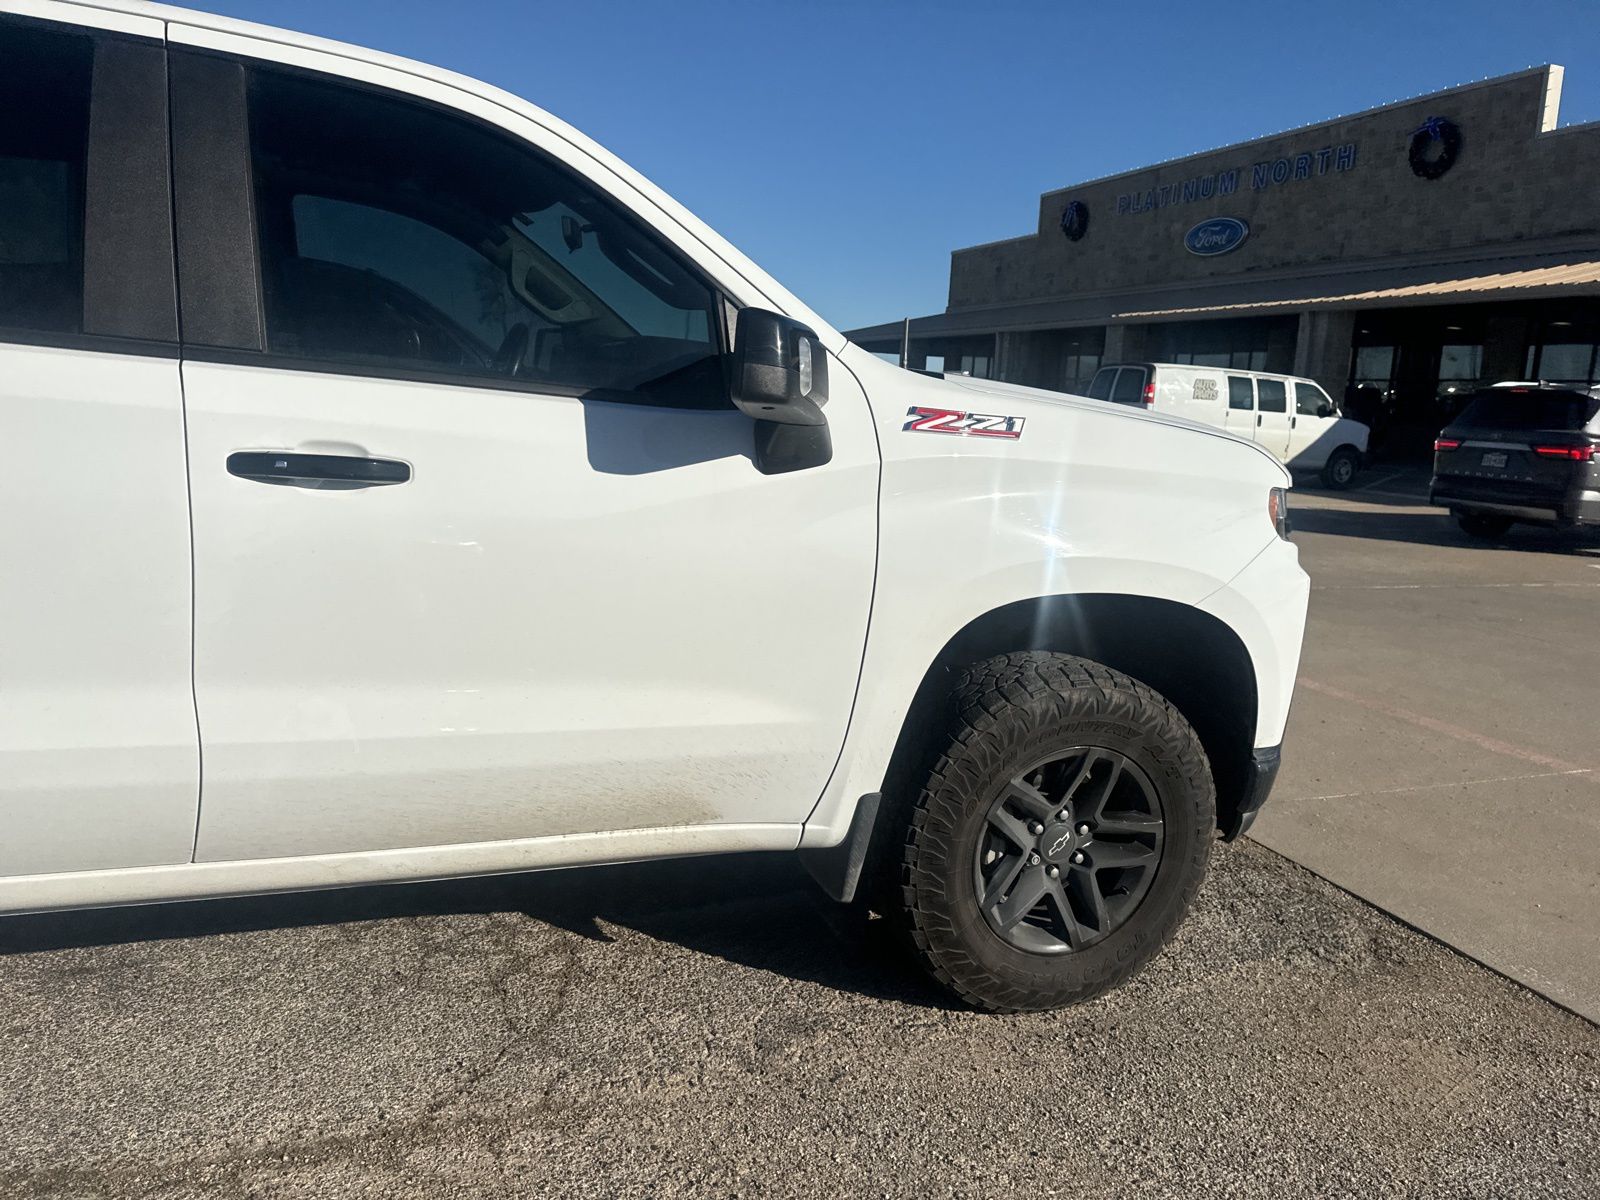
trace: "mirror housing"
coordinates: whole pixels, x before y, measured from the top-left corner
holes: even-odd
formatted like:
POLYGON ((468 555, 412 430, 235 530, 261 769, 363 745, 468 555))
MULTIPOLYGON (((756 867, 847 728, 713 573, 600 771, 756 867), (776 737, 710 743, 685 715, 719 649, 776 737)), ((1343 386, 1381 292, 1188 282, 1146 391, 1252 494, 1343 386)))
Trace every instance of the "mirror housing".
POLYGON ((826 427, 826 420, 821 408, 827 401, 828 381, 827 353, 814 331, 794 319, 766 310, 744 308, 738 314, 734 343, 731 386, 733 402, 740 410, 759 421, 795 426, 826 427))
POLYGON ((827 399, 828 385, 827 353, 814 331, 793 319, 769 311, 745 307, 738 313, 731 370, 731 396, 738 409, 755 419, 754 462, 763 474, 779 474, 824 465, 831 461, 831 435, 822 408, 827 399))

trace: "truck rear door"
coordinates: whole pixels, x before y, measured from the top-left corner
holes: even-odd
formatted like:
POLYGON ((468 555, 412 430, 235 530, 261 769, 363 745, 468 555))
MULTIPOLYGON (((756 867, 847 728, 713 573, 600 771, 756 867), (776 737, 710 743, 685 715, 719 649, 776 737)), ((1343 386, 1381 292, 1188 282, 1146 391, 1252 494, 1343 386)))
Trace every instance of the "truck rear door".
POLYGON ((1291 432, 1291 419, 1286 380, 1276 378, 1258 377, 1256 381, 1257 415, 1255 440, 1281 461, 1286 461, 1289 453, 1291 432))
POLYGON ((1255 389, 1255 382, 1250 376, 1228 375, 1227 380, 1227 410, 1224 423, 1227 430, 1239 436, 1254 440, 1256 436, 1257 419, 1255 389))
POLYGON ((191 568, 167 162, 166 67, 160 20, 85 6, 50 6, 73 14, 73 25, 0 15, 0 512, 0 876, 177 864, 191 859, 198 796, 199 748, 190 682, 191 568))

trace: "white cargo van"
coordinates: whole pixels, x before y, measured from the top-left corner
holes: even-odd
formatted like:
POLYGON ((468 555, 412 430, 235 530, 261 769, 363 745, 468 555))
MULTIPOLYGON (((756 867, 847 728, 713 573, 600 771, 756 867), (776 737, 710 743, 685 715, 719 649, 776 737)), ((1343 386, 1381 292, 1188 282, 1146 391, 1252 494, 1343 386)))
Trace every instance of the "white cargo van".
POLYGON ((1175 415, 1217 426, 1257 442, 1297 472, 1319 472, 1328 488, 1341 489, 1351 486, 1368 448, 1368 426, 1341 416, 1336 404, 1320 386, 1310 379, 1223 368, 1161 363, 1107 365, 1096 374, 1087 393, 1093 398, 1175 415))

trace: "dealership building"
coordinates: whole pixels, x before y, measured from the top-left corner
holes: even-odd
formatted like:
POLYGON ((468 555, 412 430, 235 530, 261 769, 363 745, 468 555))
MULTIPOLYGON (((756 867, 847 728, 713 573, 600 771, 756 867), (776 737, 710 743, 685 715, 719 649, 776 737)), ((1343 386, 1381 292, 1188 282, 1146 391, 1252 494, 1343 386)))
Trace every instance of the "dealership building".
POLYGON ((1537 378, 1588 385, 1600 379, 1600 122, 1560 127, 1561 66, 1545 66, 1419 97, 1318 124, 1049 192, 1040 199, 1037 229, 1024 236, 954 251, 945 312, 851 331, 852 339, 877 352, 908 353, 909 362, 1056 390, 1081 391, 1104 363, 1159 360, 1309 375, 1334 396, 1355 394, 1378 414, 1393 453, 1416 452, 1479 382, 1537 378))

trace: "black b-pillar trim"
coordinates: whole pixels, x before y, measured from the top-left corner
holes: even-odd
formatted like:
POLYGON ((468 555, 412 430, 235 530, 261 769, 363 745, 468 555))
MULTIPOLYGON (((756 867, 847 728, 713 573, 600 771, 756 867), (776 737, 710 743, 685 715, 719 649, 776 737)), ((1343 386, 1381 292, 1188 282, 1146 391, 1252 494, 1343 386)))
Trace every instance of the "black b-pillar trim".
POLYGON ((176 342, 178 335, 170 183, 168 167, 166 50, 159 43, 106 36, 95 39, 85 195, 84 291, 83 333, 159 342, 176 342))
POLYGON ((254 222, 248 126, 246 66, 236 59, 194 51, 170 51, 174 193, 177 228, 178 274, 182 335, 186 345, 260 351, 264 345, 259 261, 254 222))

